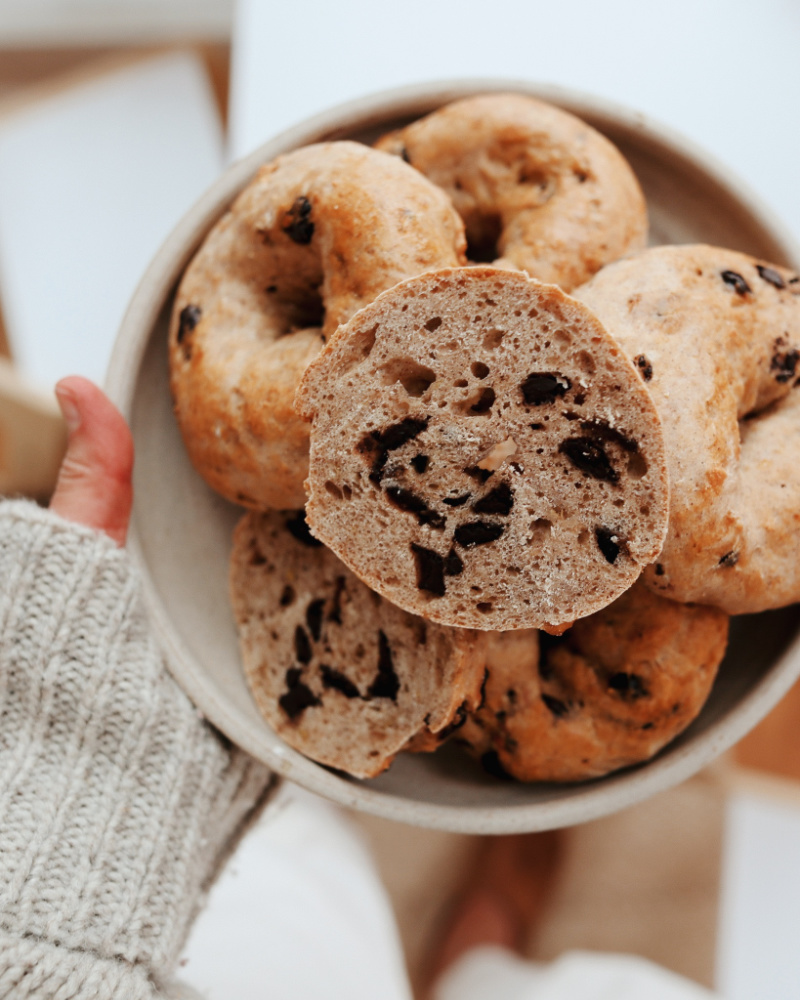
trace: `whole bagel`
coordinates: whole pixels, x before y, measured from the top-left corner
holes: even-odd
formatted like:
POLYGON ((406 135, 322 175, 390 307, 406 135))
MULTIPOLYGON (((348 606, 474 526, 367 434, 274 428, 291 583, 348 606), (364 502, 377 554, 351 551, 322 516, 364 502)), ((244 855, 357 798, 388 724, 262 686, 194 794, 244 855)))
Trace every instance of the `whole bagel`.
POLYGON ((656 562, 644 571, 649 586, 675 600, 713 605, 731 614, 751 613, 800 601, 800 401, 796 387, 800 370, 800 279, 790 271, 736 252, 702 245, 654 248, 606 268, 574 295, 590 307, 638 367, 663 420, 671 489, 669 528, 663 551, 656 562))
POLYGON ((612 143, 580 119, 547 103, 520 94, 492 94, 458 100, 400 130, 382 137, 376 146, 402 157, 448 193, 465 224, 472 259, 517 268, 544 282, 559 284, 566 291, 584 282, 605 264, 646 245, 647 215, 644 197, 630 166, 612 143))
POLYGON ((186 270, 176 296, 169 337, 171 384, 177 417, 190 458, 207 483, 228 499, 254 509, 301 507, 305 502, 304 480, 307 473, 308 430, 293 406, 295 389, 306 366, 318 353, 326 337, 357 310, 400 280, 432 268, 462 263, 465 244, 462 225, 445 195, 405 162, 352 141, 305 146, 264 166, 210 233, 186 270))
POLYGON ((523 781, 575 781, 600 776, 650 758, 688 726, 701 710, 711 688, 727 642, 728 617, 717 609, 680 604, 658 596, 638 582, 606 609, 579 621, 560 638, 529 630, 489 634, 483 705, 468 718, 456 735, 493 773, 505 773, 523 781))

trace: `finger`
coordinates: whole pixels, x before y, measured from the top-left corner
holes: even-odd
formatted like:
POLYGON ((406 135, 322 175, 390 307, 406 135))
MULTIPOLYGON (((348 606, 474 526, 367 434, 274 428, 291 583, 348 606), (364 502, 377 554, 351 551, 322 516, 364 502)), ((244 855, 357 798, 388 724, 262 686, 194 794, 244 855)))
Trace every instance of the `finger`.
POLYGON ((133 443, 129 429, 123 417, 101 390, 88 380, 78 376, 70 376, 57 383, 55 390, 68 430, 67 450, 49 508, 66 519, 105 533, 121 546, 125 544, 132 502, 133 443))

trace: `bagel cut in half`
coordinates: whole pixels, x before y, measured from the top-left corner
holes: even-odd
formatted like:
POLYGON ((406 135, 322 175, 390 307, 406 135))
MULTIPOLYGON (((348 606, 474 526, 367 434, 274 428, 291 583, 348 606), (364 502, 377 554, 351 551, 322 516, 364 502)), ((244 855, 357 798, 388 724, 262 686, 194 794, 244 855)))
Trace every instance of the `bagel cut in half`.
POLYGON ((414 739, 414 749, 434 748, 479 705, 484 674, 484 634, 440 627, 404 612, 368 589, 329 551, 309 534, 302 512, 273 512, 245 514, 235 530, 230 572, 231 594, 247 681, 261 714, 284 741, 310 758, 360 778, 376 776, 414 739))
POLYGON ((490 267, 450 268, 412 278, 385 292, 341 327, 306 371, 298 391, 297 409, 312 422, 307 517, 312 532, 370 587, 405 610, 442 624, 485 630, 564 626, 605 606, 627 589, 660 551, 667 526, 669 492, 660 419, 638 372, 590 311, 556 287, 531 280, 523 273, 490 267))

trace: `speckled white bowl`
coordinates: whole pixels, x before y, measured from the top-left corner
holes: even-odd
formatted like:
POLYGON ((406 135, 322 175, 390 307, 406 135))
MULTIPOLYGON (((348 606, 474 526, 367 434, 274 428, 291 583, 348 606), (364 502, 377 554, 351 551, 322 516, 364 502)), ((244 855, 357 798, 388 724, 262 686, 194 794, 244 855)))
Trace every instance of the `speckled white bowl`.
POLYGON ((649 763, 578 785, 527 785, 493 779, 453 746, 432 755, 402 755, 384 775, 369 781, 350 780, 303 757, 283 743, 259 716, 245 684, 226 587, 231 533, 241 511, 210 492, 188 462, 172 412, 167 369, 167 326, 175 286, 194 249, 260 164, 303 144, 341 138, 368 141, 453 99, 478 92, 516 90, 549 100, 584 118, 615 142, 632 164, 648 199, 653 243, 705 242, 741 250, 777 263, 800 267, 800 253, 780 226, 743 186, 701 151, 637 113, 575 93, 518 81, 469 80, 416 86, 375 95, 336 108, 279 135, 225 173, 183 219, 160 250, 136 291, 117 338, 107 381, 109 391, 132 425, 137 454, 131 548, 143 572, 146 602, 173 673, 204 714, 231 739, 285 777, 338 803, 404 822, 462 832, 509 832, 538 830, 582 822, 619 810, 687 778, 736 742, 774 706, 800 674, 800 607, 734 620, 729 652, 707 705, 689 730, 649 763))

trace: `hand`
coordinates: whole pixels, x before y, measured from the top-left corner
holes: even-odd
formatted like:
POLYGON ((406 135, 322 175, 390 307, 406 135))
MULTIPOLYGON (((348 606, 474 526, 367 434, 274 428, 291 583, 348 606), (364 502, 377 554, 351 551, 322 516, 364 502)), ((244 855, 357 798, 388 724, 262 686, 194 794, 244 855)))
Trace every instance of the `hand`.
POLYGON ((123 417, 102 391, 88 380, 79 376, 70 376, 60 381, 54 389, 67 426, 68 440, 67 451, 61 466, 55 491, 49 509, 66 519, 105 533, 120 546, 124 546, 131 512, 132 496, 133 440, 130 431, 123 417))

